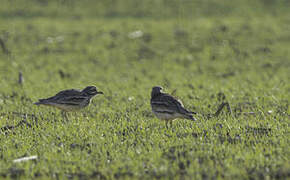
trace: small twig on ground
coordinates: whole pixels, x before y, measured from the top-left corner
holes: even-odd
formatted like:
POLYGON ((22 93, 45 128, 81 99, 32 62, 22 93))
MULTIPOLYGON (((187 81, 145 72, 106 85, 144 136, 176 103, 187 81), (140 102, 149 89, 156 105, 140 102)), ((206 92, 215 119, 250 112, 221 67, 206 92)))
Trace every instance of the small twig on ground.
POLYGON ((19 72, 18 77, 18 82, 20 85, 24 85, 23 84, 24 81, 22 72, 19 72))
POLYGON ((232 116, 233 114, 232 109, 229 103, 227 102, 226 101, 226 106, 228 111, 232 116))
POLYGON ((34 156, 24 157, 17 159, 13 160, 14 163, 17 163, 30 160, 34 160, 38 158, 37 157, 35 154, 34 156))
POLYGON ((232 115, 233 115, 231 108, 231 107, 228 102, 222 102, 218 107, 217 111, 215 113, 211 114, 207 114, 205 115, 207 118, 218 117, 221 113, 225 106, 226 108, 227 106, 228 113, 232 115))
POLYGON ((177 91, 177 89, 174 89, 171 94, 173 96, 175 96, 177 91))
POLYGON ((216 113, 215 113, 212 115, 216 117, 219 116, 222 110, 228 103, 224 103, 223 101, 223 103, 219 105, 218 110, 217 109, 216 113))

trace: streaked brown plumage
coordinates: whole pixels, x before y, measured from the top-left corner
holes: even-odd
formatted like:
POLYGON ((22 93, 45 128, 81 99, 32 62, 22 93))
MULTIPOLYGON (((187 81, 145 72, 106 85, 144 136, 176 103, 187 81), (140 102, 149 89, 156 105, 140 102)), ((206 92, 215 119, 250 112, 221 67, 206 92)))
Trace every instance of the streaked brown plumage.
POLYGON ((196 113, 192 112, 191 112, 185 109, 181 101, 168 94, 162 92, 162 87, 158 86, 156 86, 152 88, 151 95, 151 102, 150 100, 152 110, 155 115, 161 120, 165 120, 166 122, 166 127, 168 122, 172 122, 175 119, 179 118, 183 118, 193 120, 197 120, 191 115, 196 113))
POLYGON ((54 96, 50 97, 46 99, 39 99, 39 101, 33 104, 37 105, 41 105, 52 106, 60 109, 67 112, 68 111, 75 111, 84 108, 89 105, 91 98, 98 94, 102 94, 104 93, 96 90, 98 89, 94 86, 87 86, 86 88, 81 91, 79 90, 73 89, 65 90, 61 91, 54 96))

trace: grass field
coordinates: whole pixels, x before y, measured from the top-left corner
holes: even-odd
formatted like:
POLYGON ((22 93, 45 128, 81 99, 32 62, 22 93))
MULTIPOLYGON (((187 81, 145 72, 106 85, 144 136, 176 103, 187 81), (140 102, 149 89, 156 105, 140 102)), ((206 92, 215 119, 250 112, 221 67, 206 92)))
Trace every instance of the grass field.
POLYGON ((289 2, 264 0, 256 1, 185 1, 181 4, 178 0, 141 1, 137 4, 134 0, 120 1, 73 1, 17 0, 13 1, 1 0, 0 15, 0 39, 2 43, 0 47, 0 129, 0 179, 18 178, 29 179, 33 178, 80 179, 215 179, 290 179, 289 121, 290 79, 290 23, 289 2), (77 88, 81 89, 88 85, 94 85, 106 94, 95 97, 89 107, 78 113, 70 114, 69 121, 65 121, 58 110, 47 107, 39 107, 32 104, 40 98, 49 97, 64 89, 77 88), (182 100, 186 108, 198 113, 196 122, 185 120, 176 120, 171 128, 166 129, 165 124, 154 117, 151 111, 150 102, 151 88, 156 85, 162 85, 167 93, 173 93, 182 100), (218 116, 208 116, 215 113, 222 102, 228 102, 231 108, 232 114, 225 107, 218 116), (12 160, 37 155, 37 159, 17 163, 12 160), (23 81, 19 82, 19 72, 23 74, 23 81), (23 119, 28 123, 17 126, 23 119))

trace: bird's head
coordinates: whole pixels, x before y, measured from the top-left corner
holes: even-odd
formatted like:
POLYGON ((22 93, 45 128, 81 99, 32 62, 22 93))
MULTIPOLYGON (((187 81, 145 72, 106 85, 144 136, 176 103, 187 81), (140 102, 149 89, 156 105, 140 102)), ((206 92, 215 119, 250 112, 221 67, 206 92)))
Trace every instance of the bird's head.
POLYGON ((160 86, 154 86, 152 89, 151 93, 151 97, 153 97, 161 93, 162 93, 162 89, 164 89, 160 86))
POLYGON ((97 94, 103 94, 103 92, 99 91, 96 90, 98 89, 94 86, 88 86, 82 90, 82 93, 88 96, 95 96, 97 94))

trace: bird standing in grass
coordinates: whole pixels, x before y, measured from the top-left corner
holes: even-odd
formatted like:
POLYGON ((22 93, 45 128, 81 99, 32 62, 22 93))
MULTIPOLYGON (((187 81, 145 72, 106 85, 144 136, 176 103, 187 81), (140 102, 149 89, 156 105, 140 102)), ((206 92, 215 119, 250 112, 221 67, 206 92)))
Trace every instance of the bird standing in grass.
POLYGON ((46 99, 39 99, 39 101, 33 104, 37 105, 41 105, 52 106, 62 110, 64 112, 80 110, 80 109, 84 108, 89 105, 91 98, 98 94, 102 94, 104 93, 96 90, 98 89, 94 86, 87 86, 87 87, 80 91, 80 90, 73 89, 65 90, 61 91, 54 96, 50 97, 46 99))
POLYGON ((158 86, 156 86, 152 88, 151 97, 151 102, 150 100, 152 110, 155 115, 161 120, 165 120, 166 126, 167 127, 168 127, 168 123, 169 121, 171 125, 174 119, 181 118, 189 119, 194 121, 196 120, 192 115, 192 114, 196 114, 185 109, 181 101, 168 94, 162 92, 162 87, 158 86))

